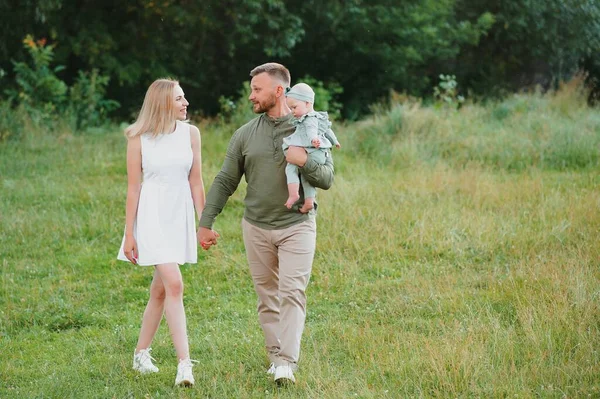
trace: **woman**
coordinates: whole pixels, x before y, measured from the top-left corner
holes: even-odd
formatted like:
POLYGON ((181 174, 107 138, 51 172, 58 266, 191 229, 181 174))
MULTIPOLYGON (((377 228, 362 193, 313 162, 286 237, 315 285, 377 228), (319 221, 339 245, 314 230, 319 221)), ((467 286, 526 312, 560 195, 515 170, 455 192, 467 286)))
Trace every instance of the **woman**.
POLYGON ((183 302, 183 283, 179 265, 197 262, 197 248, 194 207, 199 217, 205 205, 205 195, 201 170, 201 140, 198 128, 186 122, 188 102, 178 82, 170 79, 159 79, 152 83, 147 91, 137 120, 124 131, 128 140, 127 151, 127 167, 128 185, 126 205, 126 227, 118 259, 142 266, 155 266, 154 275, 150 288, 150 297, 144 313, 139 337, 133 359, 133 368, 142 373, 159 372, 152 362, 150 345, 160 324, 164 312, 179 361, 175 384, 181 386, 190 386, 194 384, 187 334, 186 319, 183 302))

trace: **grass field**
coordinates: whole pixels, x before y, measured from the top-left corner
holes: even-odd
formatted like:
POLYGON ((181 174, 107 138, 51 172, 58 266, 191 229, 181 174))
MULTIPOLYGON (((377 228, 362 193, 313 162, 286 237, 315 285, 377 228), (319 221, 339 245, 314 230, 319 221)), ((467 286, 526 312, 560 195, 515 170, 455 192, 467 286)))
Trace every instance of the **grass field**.
MULTIPOLYGON (((337 126, 344 149, 336 152, 336 181, 332 190, 319 192, 318 248, 308 292, 308 315, 296 387, 276 388, 264 372, 268 366, 255 310, 256 299, 245 261, 240 224, 244 186, 232 198, 215 226, 223 238, 215 249, 200 253, 199 265, 183 266, 189 334, 197 384, 192 390, 172 388, 177 362, 164 320, 152 348, 161 373, 140 377, 130 367, 152 271, 115 261, 123 230, 126 187, 125 141, 118 129, 88 135, 30 132, 19 141, 0 143, 0 398, 271 398, 530 397, 553 398, 600 397, 600 110, 587 108, 574 88, 567 87, 554 95, 518 95, 497 103, 463 106, 458 112, 421 106, 417 103, 392 104, 365 121, 337 126)), ((218 170, 232 127, 202 123, 205 185, 209 186, 218 170)))

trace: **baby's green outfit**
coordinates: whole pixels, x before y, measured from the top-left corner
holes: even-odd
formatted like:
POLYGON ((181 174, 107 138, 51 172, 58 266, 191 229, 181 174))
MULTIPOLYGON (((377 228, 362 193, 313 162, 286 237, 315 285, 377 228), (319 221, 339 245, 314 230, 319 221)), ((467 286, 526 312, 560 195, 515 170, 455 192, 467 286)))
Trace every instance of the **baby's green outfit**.
MULTIPOLYGON (((327 157, 331 156, 330 151, 333 145, 337 146, 339 142, 335 134, 331 129, 331 122, 329 121, 327 112, 320 112, 312 111, 296 119, 293 119, 290 123, 296 127, 295 132, 289 136, 283 139, 282 148, 287 155, 287 149, 291 146, 304 147, 308 153, 311 153, 314 160, 320 164, 325 164, 327 157), (315 148, 312 144, 312 140, 317 137, 320 141, 320 148, 315 148)), ((296 165, 288 163, 285 169, 287 184, 298 183, 301 181, 304 192, 304 198, 315 198, 316 194, 316 189, 305 180, 303 176, 299 175, 298 168, 296 165)))

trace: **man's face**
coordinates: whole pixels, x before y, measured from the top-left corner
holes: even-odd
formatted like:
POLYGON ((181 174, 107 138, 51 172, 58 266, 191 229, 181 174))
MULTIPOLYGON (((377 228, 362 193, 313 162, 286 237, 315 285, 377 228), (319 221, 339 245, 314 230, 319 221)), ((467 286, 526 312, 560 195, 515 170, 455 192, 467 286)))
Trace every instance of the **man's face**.
POLYGON ((249 99, 253 104, 253 112, 258 114, 259 113, 267 112, 275 106, 277 101, 276 93, 278 85, 272 77, 266 73, 260 73, 252 78, 251 83, 251 91, 249 99))

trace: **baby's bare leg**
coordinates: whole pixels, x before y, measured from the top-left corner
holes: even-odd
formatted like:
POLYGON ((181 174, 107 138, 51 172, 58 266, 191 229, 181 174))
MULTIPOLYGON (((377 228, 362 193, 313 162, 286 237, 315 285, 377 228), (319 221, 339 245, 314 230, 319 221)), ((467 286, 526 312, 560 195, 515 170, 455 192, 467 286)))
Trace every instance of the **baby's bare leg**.
POLYGON ((309 183, 304 176, 301 176, 301 181, 303 189, 304 195, 304 205, 298 210, 302 213, 307 213, 314 208, 314 204, 316 196, 316 188, 309 183))
POLYGON ((302 213, 307 213, 314 208, 314 198, 308 197, 306 198, 305 198, 303 206, 298 210, 302 213))
POLYGON ((288 185, 288 198, 285 205, 289 210, 297 200, 301 197, 299 195, 299 191, 300 179, 298 173, 298 168, 296 165, 288 163, 285 168, 286 178, 288 185))
POLYGON ((289 183, 288 186, 288 198, 285 204, 285 205, 289 210, 293 206, 295 202, 299 200, 300 196, 299 195, 299 183, 289 183))

